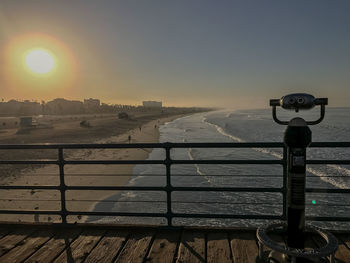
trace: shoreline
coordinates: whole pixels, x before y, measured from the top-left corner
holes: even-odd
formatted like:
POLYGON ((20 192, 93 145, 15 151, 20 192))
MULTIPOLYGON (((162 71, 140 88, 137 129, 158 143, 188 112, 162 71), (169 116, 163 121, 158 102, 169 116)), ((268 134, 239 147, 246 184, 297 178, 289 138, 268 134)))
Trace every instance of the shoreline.
MULTIPOLYGON (((122 186, 128 183, 132 176, 132 172, 135 165, 67 165, 65 168, 65 181, 67 185, 102 186, 122 186)), ((11 192, 10 197, 4 192, 0 192, 0 204, 4 209, 35 210, 60 210, 60 192, 49 190, 17 190, 11 192), (3 200, 7 198, 11 200, 7 202, 3 200)), ((159 142, 160 133, 159 130, 160 125, 195 113, 189 113, 185 114, 179 114, 153 119, 136 128, 134 127, 126 132, 94 141, 96 143, 127 143, 129 134, 131 137, 131 143, 150 143, 159 142)), ((117 194, 120 191, 100 191, 72 190, 66 192, 66 204, 67 210, 74 211, 93 211, 97 204, 113 195, 117 194)), ((106 149, 101 149, 91 150, 77 150, 67 158, 71 160, 76 158, 93 160, 98 159, 102 160, 115 159, 144 160, 147 159, 151 150, 143 149, 118 149, 113 151, 106 149)), ((35 169, 26 169, 10 180, 4 180, 7 185, 59 185, 59 179, 57 175, 57 166, 48 165, 35 169)), ((54 222, 59 220, 59 216, 42 215, 38 216, 28 215, 1 215, 0 221, 54 222)), ((88 216, 73 216, 76 218, 66 218, 70 222, 83 222, 88 216)))
MULTIPOLYGON (((100 116, 94 115, 84 116, 86 115, 74 116, 70 115, 66 116, 45 116, 45 120, 39 121, 37 126, 45 127, 47 128, 35 128, 27 129, 28 132, 24 132, 18 133, 19 128, 3 129, 0 133, 0 144, 37 144, 43 143, 66 144, 75 143, 79 144, 90 143, 110 143, 106 138, 115 138, 143 126, 150 121, 166 118, 193 114, 196 112, 170 111, 166 112, 155 111, 143 112, 136 112, 130 113, 130 119, 120 119, 115 115, 108 115, 100 116), (80 123, 85 120, 89 121, 90 126, 86 127, 81 126, 80 123)), ((0 151, 0 160, 34 160, 47 159, 58 160, 57 151, 51 150, 38 149, 36 150, 5 150, 0 151)), ((0 175, 0 183, 5 184, 14 179, 20 174, 24 168, 30 168, 32 165, 25 165, 21 166, 15 165, 6 165, 2 167, 0 175)), ((122 140, 117 139, 118 142, 128 142, 127 136, 122 140)))
MULTIPOLYGON (((128 134, 131 134, 131 143, 159 143, 160 133, 159 128, 166 123, 170 122, 188 115, 187 113, 182 115, 174 116, 170 117, 162 118, 151 121, 144 126, 143 127, 140 132, 138 128, 134 129, 127 133, 120 135, 118 141, 127 141, 128 134), (145 134, 146 132, 146 136, 141 136, 145 134)), ((123 153, 127 152, 128 157, 132 157, 133 160, 146 160, 153 149, 144 149, 139 148, 137 149, 120 149, 118 154, 127 157, 123 153)), ((133 170, 136 165, 122 165, 122 167, 119 171, 123 172, 117 174, 125 174, 128 176, 116 176, 114 180, 116 182, 118 182, 118 185, 123 186, 127 184, 133 175, 133 170)), ((90 205, 88 211, 94 211, 96 207, 100 202, 113 196, 121 192, 118 190, 108 194, 107 193, 102 196, 99 196, 99 200, 90 205)))

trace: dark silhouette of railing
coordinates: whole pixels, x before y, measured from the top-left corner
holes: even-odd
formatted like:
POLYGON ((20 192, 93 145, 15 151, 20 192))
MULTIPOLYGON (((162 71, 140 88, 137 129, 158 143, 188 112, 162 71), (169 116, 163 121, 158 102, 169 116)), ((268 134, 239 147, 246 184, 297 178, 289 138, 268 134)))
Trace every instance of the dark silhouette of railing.
MULTIPOLYGON (((57 160, 0 160, 0 165, 58 165, 60 182, 58 186, 31 185, 18 186, 10 185, 0 185, 0 190, 56 190, 60 191, 60 210, 55 211, 49 210, 18 210, 0 209, 0 214, 60 215, 62 224, 67 224, 67 216, 115 216, 138 217, 148 217, 167 218, 167 226, 171 227, 174 218, 203 218, 234 219, 265 219, 286 220, 286 165, 286 148, 283 143, 269 142, 258 142, 254 143, 149 143, 127 144, 44 144, 22 145, 0 145, 0 150, 44 150, 53 149, 58 151, 57 160), (214 165, 221 164, 241 164, 264 165, 281 165, 283 168, 283 182, 282 187, 215 187, 173 186, 171 183, 171 166, 175 164, 210 164, 214 165), (261 214, 236 214, 188 213, 176 213, 172 211, 172 193, 177 191, 187 192, 185 191, 246 192, 282 193, 283 199, 283 209, 281 215, 261 214), (107 212, 93 211, 69 211, 66 206, 66 191, 71 190, 121 190, 144 191, 164 191, 166 194, 166 213, 140 212, 115 212, 111 211, 107 212), (166 182, 165 186, 74 186, 66 185, 65 180, 65 173, 64 169, 65 165, 92 165, 90 164, 107 165, 132 165, 141 164, 145 165, 154 164, 152 165, 160 164, 165 166, 165 172, 166 182), (204 148, 208 149, 213 148, 278 148, 282 150, 284 158, 276 159, 252 160, 251 159, 231 160, 180 160, 172 159, 171 150, 178 148, 204 148), (164 159, 154 160, 66 160, 64 157, 64 150, 75 149, 127 149, 125 148, 133 149, 140 148, 144 149, 151 148, 151 149, 160 148, 165 150, 165 155, 164 159)), ((314 142, 309 146, 319 148, 350 147, 350 142, 314 142)), ((343 189, 307 188, 305 192, 320 193, 335 193, 350 194, 350 189, 343 189)), ((310 216, 306 218, 309 220, 320 221, 337 221, 350 222, 350 217, 337 217, 336 215, 331 217, 323 216, 310 216)), ((307 160, 307 164, 327 164, 350 165, 350 159, 342 160, 314 160, 307 160)))

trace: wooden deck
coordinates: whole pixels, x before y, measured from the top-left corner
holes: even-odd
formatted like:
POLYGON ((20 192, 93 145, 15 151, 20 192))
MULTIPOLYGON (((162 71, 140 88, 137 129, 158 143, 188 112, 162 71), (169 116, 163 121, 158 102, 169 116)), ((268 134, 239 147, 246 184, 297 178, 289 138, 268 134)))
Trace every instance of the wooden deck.
MULTIPOLYGON (((55 227, 24 225, 0 225, 0 262, 97 262, 221 262, 248 263, 255 262, 258 253, 258 249, 255 237, 255 231, 251 230, 242 231, 226 230, 190 229, 186 230, 166 230, 150 228, 135 228, 128 227, 122 228, 98 226, 55 227)), ((350 262, 350 234, 337 235, 340 245, 336 257, 339 262, 350 262)))

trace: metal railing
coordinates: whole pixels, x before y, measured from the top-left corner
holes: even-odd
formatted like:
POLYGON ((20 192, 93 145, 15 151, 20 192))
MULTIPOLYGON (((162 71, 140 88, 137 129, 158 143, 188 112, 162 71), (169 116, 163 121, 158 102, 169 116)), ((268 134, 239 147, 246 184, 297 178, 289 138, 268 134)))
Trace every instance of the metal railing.
MULTIPOLYGON (((134 217, 144 217, 167 218, 167 226, 171 227, 174 218, 197 218, 240 219, 265 219, 286 220, 286 187, 287 175, 286 177, 287 165, 286 161, 287 153, 284 143, 268 142, 254 143, 149 143, 127 144, 46 144, 24 145, 0 145, 0 150, 57 150, 57 159, 51 160, 0 160, 0 165, 57 165, 59 168, 59 185, 55 186, 35 185, 0 185, 0 190, 58 190, 60 193, 60 209, 56 211, 48 210, 38 210, 0 209, 0 214, 59 215, 63 224, 67 224, 67 216, 111 216, 134 217), (199 164, 214 165, 222 164, 271 165, 280 165, 283 169, 283 182, 281 187, 218 187, 188 186, 172 186, 172 178, 171 165, 201 165, 199 164), (268 214, 210 213, 183 213, 173 212, 172 192, 187 192, 189 191, 222 192, 275 193, 280 193, 282 196, 283 209, 279 215, 268 214), (65 182, 65 165, 136 165, 138 164, 149 165, 164 165, 166 182, 164 186, 133 186, 129 185, 121 186, 81 186, 67 185, 65 182), (166 193, 166 212, 149 212, 77 211, 70 211, 67 207, 66 192, 72 190, 78 190, 89 191, 93 190, 112 191, 128 190, 135 191, 162 191, 166 193), (283 157, 279 159, 260 159, 220 160, 216 159, 206 160, 186 160, 172 159, 171 150, 180 148, 226 148, 230 149, 237 148, 277 148, 282 151, 283 157), (74 149, 127 149, 132 149, 153 149, 160 148, 165 150, 165 159, 149 160, 68 160, 64 158, 64 151, 74 149)), ((343 147, 350 147, 350 142, 314 142, 309 147, 325 148, 343 147)), ((333 193, 350 194, 350 189, 307 188, 305 191, 315 193, 333 193)), ((327 164, 350 165, 350 159, 342 160, 319 160, 313 159, 307 161, 307 164, 317 165, 322 164, 327 164)), ((308 220, 323 221, 337 221, 350 222, 350 217, 339 217, 313 216, 307 218, 308 220)))

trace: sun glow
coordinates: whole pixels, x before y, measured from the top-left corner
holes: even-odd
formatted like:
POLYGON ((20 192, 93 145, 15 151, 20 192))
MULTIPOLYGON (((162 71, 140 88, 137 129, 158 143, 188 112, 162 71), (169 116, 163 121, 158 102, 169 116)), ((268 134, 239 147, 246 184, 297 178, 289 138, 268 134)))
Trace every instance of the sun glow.
POLYGON ((15 97, 28 98, 39 97, 44 99, 55 97, 72 96, 77 93, 80 87, 79 82, 80 77, 78 65, 75 55, 69 46, 58 39, 50 35, 37 33, 30 33, 22 35, 17 35, 10 38, 6 44, 2 54, 0 52, 0 61, 3 53, 4 55, 4 62, 0 68, 0 72, 4 77, 6 87, 15 97))
POLYGON ((25 59, 26 64, 29 68, 29 69, 35 73, 40 74, 45 74, 51 72, 55 64, 54 57, 47 51, 43 49, 36 49, 28 52, 25 59))

